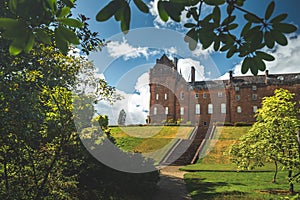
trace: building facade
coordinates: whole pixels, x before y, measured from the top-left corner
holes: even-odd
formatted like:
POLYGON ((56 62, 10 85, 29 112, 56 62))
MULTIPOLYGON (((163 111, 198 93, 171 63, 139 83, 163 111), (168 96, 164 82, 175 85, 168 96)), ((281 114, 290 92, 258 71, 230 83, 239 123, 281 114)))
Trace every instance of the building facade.
POLYGON ((213 122, 220 122, 233 123, 240 122, 251 123, 255 121, 254 115, 257 109, 261 107, 261 102, 264 97, 273 95, 275 89, 282 88, 286 89, 295 94, 295 100, 300 101, 300 73, 290 74, 270 74, 266 70, 265 75, 251 76, 240 76, 234 77, 231 71, 227 80, 195 81, 195 68, 191 66, 191 81, 187 82, 178 71, 177 66, 177 59, 169 60, 165 54, 161 58, 156 60, 155 66, 151 69, 149 75, 150 95, 149 124, 161 124, 167 122, 177 122, 188 123, 203 126, 207 126, 213 122))

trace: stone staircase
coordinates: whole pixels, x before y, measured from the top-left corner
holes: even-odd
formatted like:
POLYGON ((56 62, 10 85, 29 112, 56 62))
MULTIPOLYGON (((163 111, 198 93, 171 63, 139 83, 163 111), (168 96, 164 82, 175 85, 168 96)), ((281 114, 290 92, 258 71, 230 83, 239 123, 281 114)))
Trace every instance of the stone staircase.
POLYGON ((201 147, 202 142, 205 137, 210 137, 205 133, 209 133, 212 131, 207 128, 199 127, 195 127, 194 131, 188 139, 179 139, 174 145, 171 149, 166 155, 159 165, 162 166, 172 165, 175 166, 191 164, 197 160, 196 158, 200 150, 200 145, 201 147))

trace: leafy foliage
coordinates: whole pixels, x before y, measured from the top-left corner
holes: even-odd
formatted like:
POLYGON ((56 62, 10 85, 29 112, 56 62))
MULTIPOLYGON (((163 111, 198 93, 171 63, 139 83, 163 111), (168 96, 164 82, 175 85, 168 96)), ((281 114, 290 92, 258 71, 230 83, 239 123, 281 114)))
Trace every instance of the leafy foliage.
POLYGON ((276 166, 275 176, 274 179, 276 178, 277 168, 277 163, 283 166, 284 169, 288 170, 288 176, 290 184, 290 191, 293 192, 293 182, 299 174, 299 173, 292 175, 292 172, 300 169, 300 157, 299 140, 298 135, 300 122, 298 118, 297 119, 298 112, 295 107, 296 102, 293 102, 293 94, 286 90, 282 89, 276 89, 273 96, 264 98, 262 104, 262 108, 258 110, 256 115, 257 121, 245 136, 242 137, 239 142, 231 147, 230 152, 233 162, 237 164, 239 168, 245 169, 251 169, 263 166, 264 162, 273 161, 276 166))
MULTIPOLYGON (((203 49, 208 49, 212 44, 215 51, 227 52, 225 57, 230 58, 235 54, 244 59, 241 68, 242 73, 246 73, 250 70, 252 74, 257 75, 259 71, 264 71, 266 67, 265 61, 272 61, 276 58, 262 50, 265 47, 272 49, 276 43, 283 46, 287 45, 287 39, 284 34, 296 32, 297 26, 283 22, 289 16, 286 14, 273 15, 275 8, 275 2, 271 1, 266 9, 263 18, 243 8, 245 0, 188 0, 168 0, 170 1, 160 0, 157 6, 160 18, 166 23, 169 19, 180 23, 183 11, 187 11, 185 16, 192 21, 183 25, 188 30, 185 36, 184 41, 188 43, 190 49, 195 50, 200 42, 203 49), (239 22, 237 24, 237 18, 236 11, 244 13, 245 24, 238 33, 239 22), (204 5, 212 7, 212 12, 204 16, 201 15, 202 9, 204 5), (221 12, 221 6, 226 7, 226 13, 221 12)), ((99 21, 105 21, 114 15, 116 20, 121 22, 121 27, 122 31, 128 32, 130 17, 127 16, 129 8, 128 6, 130 1, 122 0, 113 0, 99 12, 96 18, 99 21), (122 22, 128 24, 128 26, 122 26, 122 22)), ((146 9, 140 9, 141 11, 146 12, 146 9)))
POLYGON ((98 39, 96 32, 92 32, 88 29, 88 25, 85 21, 89 20, 84 15, 80 15, 78 19, 72 18, 71 9, 75 7, 75 0, 30 0, 26 1, 20 0, 2 0, 1 5, 5 15, 1 13, 0 22, 0 30, 1 36, 11 41, 9 48, 10 55, 17 55, 23 52, 28 53, 33 47, 35 43, 42 42, 45 44, 55 44, 63 54, 67 54, 70 45, 76 45, 81 44, 84 52, 87 53, 93 49, 103 45, 102 40, 98 39))

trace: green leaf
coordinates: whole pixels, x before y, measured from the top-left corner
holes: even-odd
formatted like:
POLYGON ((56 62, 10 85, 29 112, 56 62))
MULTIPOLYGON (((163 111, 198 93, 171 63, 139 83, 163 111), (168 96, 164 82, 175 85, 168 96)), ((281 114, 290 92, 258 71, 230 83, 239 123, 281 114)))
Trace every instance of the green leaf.
POLYGON ((256 56, 264 60, 269 61, 273 61, 276 59, 271 55, 270 54, 260 51, 256 51, 255 54, 256 52, 256 56))
POLYGON ((275 40, 274 37, 273 37, 271 32, 270 31, 266 31, 268 32, 265 32, 264 36, 264 40, 267 47, 269 48, 273 48, 275 44, 275 40))
POLYGON ((233 45, 229 50, 226 55, 227 58, 231 58, 234 54, 235 52, 236 54, 237 46, 235 45, 233 45))
POLYGON ((182 12, 184 8, 183 4, 179 3, 176 3, 164 1, 164 6, 165 10, 172 20, 177 21, 175 22, 180 22, 181 15, 181 11, 182 12))
POLYGON ((286 46, 288 43, 287 39, 284 34, 278 31, 274 30, 272 30, 271 33, 277 43, 283 46, 286 46))
POLYGON ((130 27, 131 13, 131 11, 128 3, 126 3, 126 5, 122 8, 124 9, 123 12, 123 18, 121 18, 121 29, 123 33, 124 31, 125 35, 128 31, 130 27))
POLYGON ((243 61, 241 69, 242 74, 246 74, 247 73, 251 66, 251 58, 247 57, 243 60, 243 61))
POLYGON ((236 18, 236 16, 234 15, 230 16, 229 16, 224 19, 221 25, 223 25, 221 26, 227 25, 233 22, 236 18))
POLYGON ((141 0, 134 0, 135 5, 137 6, 139 10, 145 13, 149 13, 149 9, 147 5, 141 0))
POLYGON ((213 10, 213 14, 212 12, 213 16, 213 19, 215 23, 219 24, 220 23, 221 13, 220 8, 217 6, 215 6, 213 10))
POLYGON ((7 18, 0 18, 0 27, 2 27, 6 29, 10 29, 15 27, 13 26, 17 26, 15 25, 19 24, 19 21, 15 19, 7 18))
POLYGON ((184 24, 184 27, 187 28, 192 28, 196 26, 196 24, 192 23, 188 23, 184 24))
POLYGON ((196 31, 195 28, 192 28, 192 29, 188 31, 184 38, 184 41, 189 43, 189 46, 190 50, 195 50, 197 46, 198 40, 198 36, 196 31))
POLYGON ((64 40, 76 45, 78 45, 80 43, 79 39, 75 33, 71 30, 63 26, 60 26, 56 29, 59 34, 60 34, 60 38, 64 39, 64 40))
POLYGON ((159 15, 162 20, 162 21, 167 22, 169 17, 168 13, 166 11, 164 6, 164 2, 163 1, 159 1, 158 4, 158 11, 159 15))
POLYGON ((229 24, 227 27, 228 30, 232 30, 238 27, 238 24, 234 23, 235 24, 229 24))
POLYGON ((22 48, 15 46, 13 45, 15 44, 10 44, 9 49, 10 56, 11 55, 15 55, 13 56, 20 54, 22 52, 22 48))
POLYGON ((220 50, 220 51, 224 52, 222 51, 227 51, 229 49, 234 45, 231 44, 227 44, 223 46, 222 46, 220 50))
POLYGON ((102 22, 107 20, 113 16, 120 7, 119 6, 118 1, 113 0, 97 13, 96 18, 96 20, 102 22))
POLYGON ((9 3, 9 9, 14 13, 15 13, 17 8, 18 0, 10 0, 9 3))
POLYGON ((285 33, 291 33, 296 31, 297 29, 297 27, 291 24, 283 23, 276 23, 274 24, 273 25, 273 29, 280 32, 285 33))
POLYGON ((65 55, 67 54, 68 50, 68 42, 64 39, 62 34, 60 30, 57 27, 54 31, 56 45, 61 52, 65 55))
POLYGON ((198 36, 203 48, 203 49, 207 49, 213 42, 216 37, 215 33, 211 30, 199 29, 198 32, 198 36))
POLYGON ((282 21, 287 18, 288 15, 284 13, 285 14, 281 14, 277 16, 270 20, 270 23, 278 23, 282 21))
POLYGON ((255 23, 261 23, 262 22, 261 19, 260 19, 257 17, 251 14, 248 13, 244 15, 244 18, 250 22, 255 23))
POLYGON ((61 18, 67 16, 70 12, 70 7, 63 7, 62 9, 58 10, 57 15, 57 17, 61 18))
POLYGON ((258 65, 257 67, 256 63, 254 59, 256 58, 250 58, 250 69, 252 74, 256 76, 258 73, 258 65))
POLYGON ((49 45, 51 44, 51 39, 49 35, 43 30, 41 29, 37 29, 36 31, 36 35, 39 40, 46 44, 50 44, 49 45))
POLYGON ((214 42, 214 50, 217 51, 218 51, 220 47, 220 43, 221 43, 219 39, 220 38, 216 38, 214 42))
POLYGON ((58 21, 59 21, 68 26, 69 26, 77 28, 81 28, 83 25, 83 23, 78 20, 71 18, 59 18, 58 21))
MULTIPOLYGON (((255 66, 257 66, 257 69, 261 71, 265 71, 266 67, 266 66, 263 60, 261 60, 263 59, 257 56, 256 55, 253 59, 255 63, 255 66)), ((256 73, 255 75, 257 75, 256 73)))
POLYGON ((74 8, 74 0, 63 0, 61 1, 67 5, 67 6, 72 8, 73 6, 74 8))
POLYGON ((27 43, 25 44, 24 51, 25 53, 29 53, 32 48, 33 48, 34 42, 34 37, 33 33, 29 33, 28 40, 27 38, 27 43))
POLYGON ((204 2, 208 5, 212 5, 216 6, 221 5, 225 3, 225 0, 204 0, 204 2))
POLYGON ((55 10, 57 2, 56 0, 48 0, 46 1, 48 5, 48 6, 51 10, 55 10))
POLYGON ((247 34, 250 29, 252 25, 251 21, 250 23, 249 21, 243 28, 241 32, 241 36, 245 37, 244 36, 246 35, 247 35, 247 34))
POLYGON ((265 19, 268 20, 271 16, 273 13, 275 5, 275 3, 273 0, 268 6, 265 13, 265 19))

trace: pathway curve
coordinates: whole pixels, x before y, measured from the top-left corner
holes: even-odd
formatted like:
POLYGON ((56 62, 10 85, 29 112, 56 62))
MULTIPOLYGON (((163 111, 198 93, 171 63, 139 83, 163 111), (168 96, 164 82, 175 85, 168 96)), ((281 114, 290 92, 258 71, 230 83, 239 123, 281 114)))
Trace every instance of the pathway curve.
POLYGON ((158 193, 154 196, 153 200, 191 200, 191 198, 188 194, 185 183, 183 179, 183 177, 186 172, 178 170, 182 166, 169 166, 162 168, 160 171, 160 180, 158 184, 159 188, 158 193))

